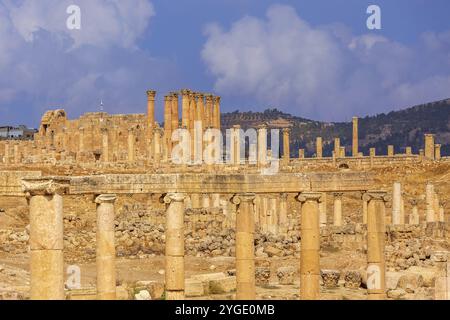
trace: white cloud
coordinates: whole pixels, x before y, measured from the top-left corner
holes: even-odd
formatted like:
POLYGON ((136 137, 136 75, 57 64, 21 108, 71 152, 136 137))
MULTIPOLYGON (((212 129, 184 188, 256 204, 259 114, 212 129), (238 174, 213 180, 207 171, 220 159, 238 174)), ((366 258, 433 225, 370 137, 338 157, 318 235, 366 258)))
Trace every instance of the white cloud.
POLYGON ((347 28, 341 25, 313 27, 303 20, 291 6, 275 5, 269 8, 264 19, 247 16, 233 23, 229 30, 224 30, 217 24, 208 25, 205 32, 207 39, 202 51, 202 57, 210 72, 215 78, 215 89, 220 93, 243 97, 253 96, 258 98, 261 104, 275 106, 296 114, 325 119, 344 119, 356 114, 361 115, 446 97, 450 95, 447 84, 450 76, 449 54, 450 32, 439 34, 430 33, 425 35, 417 47, 409 47, 372 33, 354 37, 347 28))
POLYGON ((6 0, 7 6, 9 10, 12 23, 22 37, 27 41, 33 41, 36 31, 45 30, 71 39, 76 47, 86 44, 101 46, 115 45, 125 47, 133 46, 135 41, 147 28, 149 20, 155 13, 152 4, 146 0, 80 0, 76 1, 68 0, 23 0, 18 5, 6 0), (81 10, 81 30, 69 30, 66 26, 66 21, 70 15, 66 11, 68 7, 73 4, 79 6, 81 10))
POLYGON ((21 122, 31 123, 49 108, 58 106, 67 110, 70 117, 74 117, 86 111, 97 111, 98 102, 103 98, 107 112, 143 112, 145 108, 145 90, 154 85, 167 86, 168 78, 173 79, 176 72, 170 62, 160 59, 154 59, 148 53, 137 46, 137 40, 145 35, 151 18, 155 13, 150 0, 79 0, 75 1, 55 0, 28 0, 16 1, 0 0, 0 110, 0 121, 18 122, 19 117, 21 122), (82 20, 81 31, 66 29, 67 6, 74 3, 81 7, 82 20))

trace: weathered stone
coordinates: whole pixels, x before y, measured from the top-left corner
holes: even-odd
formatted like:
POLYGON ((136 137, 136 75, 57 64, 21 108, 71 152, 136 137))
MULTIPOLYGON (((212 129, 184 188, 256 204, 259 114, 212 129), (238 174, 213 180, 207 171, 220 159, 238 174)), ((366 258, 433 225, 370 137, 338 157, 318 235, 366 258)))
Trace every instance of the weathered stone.
POLYGON ((209 290, 211 294, 219 294, 230 293, 236 291, 236 277, 232 276, 225 276, 225 277, 217 279, 211 280, 209 282, 209 290))
POLYGON ((345 284, 343 285, 347 288, 356 289, 361 287, 362 281, 361 273, 360 272, 356 270, 357 271, 346 271, 344 275, 345 284))
POLYGON ((278 280, 280 285, 290 285, 294 284, 294 279, 295 273, 296 271, 294 267, 281 267, 277 269, 277 274, 278 280))
POLYGON ((268 267, 256 267, 255 272, 255 277, 256 285, 261 286, 267 285, 269 284, 270 276, 270 268, 268 267))
POLYGON ((338 283, 340 278, 340 272, 337 270, 321 270, 321 276, 323 281, 324 287, 329 288, 331 288, 338 287, 338 283))

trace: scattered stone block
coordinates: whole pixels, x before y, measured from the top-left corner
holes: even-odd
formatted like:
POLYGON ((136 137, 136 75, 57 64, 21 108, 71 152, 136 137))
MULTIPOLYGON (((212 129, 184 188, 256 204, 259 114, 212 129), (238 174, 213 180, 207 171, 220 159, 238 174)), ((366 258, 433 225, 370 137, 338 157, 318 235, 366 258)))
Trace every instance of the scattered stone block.
POLYGON ((185 282, 185 296, 188 297, 200 297, 205 295, 205 292, 203 282, 199 280, 193 279, 187 279, 185 282))
POLYGON ((232 276, 226 276, 221 278, 212 280, 209 281, 209 292, 212 294, 221 294, 230 293, 236 291, 236 277, 232 276))
POLYGON ((255 277, 256 285, 261 286, 268 285, 270 280, 270 268, 268 267, 256 267, 255 272, 255 277))
POLYGON ((321 270, 321 272, 320 273, 323 281, 324 287, 329 288, 334 288, 339 286, 340 272, 337 270, 321 270))
POLYGON ((290 285, 294 284, 294 278, 296 270, 294 267, 281 267, 277 269, 277 274, 278 280, 280 285, 290 285))
POLYGON ((344 286, 347 288, 353 289, 357 289, 361 287, 362 282, 362 278, 361 273, 357 270, 351 270, 345 272, 344 277, 345 282, 344 286))

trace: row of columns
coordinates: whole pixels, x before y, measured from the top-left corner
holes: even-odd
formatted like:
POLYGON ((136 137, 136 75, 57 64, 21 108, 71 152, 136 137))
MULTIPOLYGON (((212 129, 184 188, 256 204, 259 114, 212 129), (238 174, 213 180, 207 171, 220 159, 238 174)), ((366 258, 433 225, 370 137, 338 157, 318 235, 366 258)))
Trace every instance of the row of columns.
MULTIPOLYGON (((64 299, 63 216, 63 195, 67 190, 67 181, 48 181, 24 184, 30 207, 31 299, 57 300, 64 299)), ((314 192, 302 192, 296 198, 301 207, 300 297, 306 300, 319 299, 320 289, 319 281, 320 273, 319 253, 320 249, 320 226, 319 205, 322 200, 322 194, 314 192)), ((255 260, 254 243, 255 221, 255 193, 242 193, 234 196, 231 201, 236 205, 236 262, 237 300, 255 300, 255 260)), ((180 193, 167 193, 162 200, 166 205, 166 225, 165 229, 166 247, 165 251, 166 267, 166 299, 171 300, 184 299, 184 215, 186 194, 180 193)), ((97 209, 97 291, 98 299, 116 299, 115 247, 114 232, 114 203, 117 196, 110 194, 96 196, 97 209)), ((368 289, 369 299, 385 298, 384 225, 385 191, 366 192, 364 196, 368 204, 368 289)))

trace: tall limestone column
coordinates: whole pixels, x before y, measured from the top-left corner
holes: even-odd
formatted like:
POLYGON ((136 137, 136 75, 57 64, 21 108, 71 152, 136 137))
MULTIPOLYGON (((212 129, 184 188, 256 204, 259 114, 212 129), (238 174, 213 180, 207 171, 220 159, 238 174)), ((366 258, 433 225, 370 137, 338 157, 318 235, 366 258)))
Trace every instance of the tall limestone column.
POLYGON ((401 208, 402 202, 402 192, 401 183, 399 182, 394 182, 393 186, 392 205, 392 224, 395 225, 400 225, 402 220, 404 221, 401 216, 402 212, 401 208))
POLYGON ((388 145, 388 149, 387 154, 389 157, 393 157, 395 154, 394 146, 392 145, 388 145))
POLYGON ((368 208, 368 204, 367 197, 364 197, 365 193, 366 192, 362 192, 361 196, 362 204, 362 222, 363 224, 367 224, 367 218, 368 208))
POLYGON ((162 154, 161 142, 162 134, 163 134, 162 130, 159 126, 155 126, 153 130, 152 149, 153 147, 152 155, 153 153, 153 159, 155 163, 159 163, 161 162, 162 154))
POLYGON ((70 179, 43 178, 41 179, 31 179, 22 181, 22 187, 27 197, 29 205, 30 231, 29 245, 30 247, 30 296, 31 300, 65 300, 64 283, 64 264, 63 251, 64 245, 63 236, 63 196, 69 187, 70 179))
POLYGON ((255 261, 254 238, 255 227, 254 222, 254 207, 255 193, 242 193, 232 197, 232 202, 237 205, 236 222, 236 290, 236 300, 254 300, 256 295, 255 288, 255 261))
POLYGON ((440 144, 435 144, 435 160, 441 160, 441 149, 442 145, 440 144))
POLYGON ((166 296, 166 300, 183 300, 185 291, 184 258, 184 204, 185 194, 179 193, 169 193, 162 199, 166 205, 166 218, 165 235, 166 239, 165 248, 166 274, 165 272, 166 296))
POLYGON ((209 209, 211 207, 210 198, 209 194, 205 193, 203 194, 202 195, 202 208, 209 209))
POLYGON ((319 159, 323 157, 323 142, 322 137, 317 137, 316 140, 316 157, 319 158, 319 159))
POLYGON ((214 104, 215 122, 215 128, 221 130, 221 116, 220 105, 221 97, 217 96, 215 96, 214 99, 214 104))
POLYGON ((195 130, 196 110, 196 102, 194 92, 190 91, 189 92, 189 129, 191 137, 191 160, 193 161, 195 157, 195 130))
POLYGON ((297 199, 301 204, 301 241, 300 264, 300 298, 303 300, 318 300, 320 295, 320 258, 319 254, 320 246, 319 206, 319 203, 321 199, 321 194, 313 192, 305 192, 298 195, 297 199))
POLYGON ((320 223, 320 227, 326 227, 327 225, 327 193, 322 193, 321 201, 319 204, 319 209, 320 219, 319 217, 320 223))
POLYGON ((445 222, 445 206, 446 202, 442 200, 439 203, 439 222, 445 222))
POLYGON ((212 127, 212 123, 213 99, 213 95, 209 94, 208 93, 205 97, 206 104, 205 109, 205 118, 206 116, 205 123, 205 127, 207 128, 212 127))
POLYGON ((434 185, 429 182, 428 182, 426 186, 426 222, 429 223, 435 222, 435 218, 434 201, 434 185))
POLYGON ((283 159, 285 163, 285 164, 289 164, 290 158, 290 129, 288 128, 284 128, 283 131, 283 159))
POLYGON ((179 127, 179 97, 178 93, 174 92, 172 93, 171 94, 171 107, 172 113, 171 118, 172 126, 171 124, 172 130, 172 132, 178 129, 179 127))
POLYGON ((5 164, 9 164, 10 162, 10 145, 9 141, 5 141, 5 146, 4 157, 3 161, 5 164))
POLYGON ((203 108, 204 110, 203 101, 204 96, 200 93, 196 93, 195 96, 196 104, 195 111, 195 120, 194 139, 195 143, 194 144, 194 157, 195 163, 200 164, 203 162, 203 132, 204 128, 203 119, 203 108))
POLYGON ((409 224, 414 225, 418 225, 420 224, 420 220, 418 210, 418 201, 414 199, 413 198, 410 202, 411 206, 412 206, 412 210, 409 221, 409 224))
POLYGON ((115 259, 116 255, 115 246, 115 215, 114 204, 117 196, 113 194, 104 194, 96 197, 95 202, 97 205, 97 220, 96 243, 97 257, 96 255, 97 273, 97 300, 116 300, 116 272, 115 259))
POLYGON ((368 300, 381 300, 386 298, 385 269, 385 225, 385 202, 387 201, 386 192, 382 191, 368 191, 364 196, 368 202, 367 240, 367 276, 368 300))
POLYGON ((352 155, 353 157, 357 157, 359 152, 359 146, 358 127, 358 117, 353 117, 352 122, 353 126, 352 145, 352 155))
POLYGON ((435 156, 435 135, 433 134, 425 134, 425 151, 424 155, 427 159, 432 160, 434 160, 435 156))
POLYGON ((129 128, 128 131, 128 162, 133 163, 135 160, 135 143, 134 128, 129 128))
POLYGON ((21 159, 19 149, 19 143, 16 141, 15 140, 13 147, 13 156, 14 162, 15 164, 19 164, 21 161, 21 159))
POLYGON ((187 127, 185 128, 190 129, 190 114, 189 110, 190 104, 190 91, 186 89, 184 89, 181 91, 182 99, 182 127, 187 127))
POLYGON ((288 197, 287 193, 282 193, 280 194, 279 211, 279 230, 281 234, 286 234, 288 230, 288 225, 287 206, 287 197, 288 197))
POLYGON ((234 137, 233 142, 234 140, 233 147, 233 157, 234 155, 233 164, 234 164, 238 166, 241 164, 241 139, 240 141, 241 126, 239 125, 234 125, 233 128, 233 135, 234 137))
POLYGON ((270 216, 269 232, 270 232, 275 235, 277 235, 278 234, 279 226, 278 212, 277 205, 277 199, 276 197, 272 197, 269 201, 271 215, 270 216))
POLYGON ((333 223, 334 221, 334 226, 339 227, 343 226, 342 225, 342 199, 343 193, 334 193, 334 218, 333 223))
POLYGON ((109 162, 109 148, 108 133, 108 129, 106 128, 101 128, 102 138, 102 158, 103 162, 109 162))
POLYGON ((155 124, 155 103, 156 91, 152 90, 149 90, 145 93, 147 93, 147 129, 149 133, 150 138, 155 124))
POLYGON ((79 146, 78 150, 80 154, 81 153, 85 152, 85 148, 84 137, 85 130, 84 127, 80 127, 79 130, 79 146))
POLYGON ((165 156, 166 160, 171 157, 172 147, 171 136, 172 138, 172 98, 169 94, 164 97, 164 144, 165 156))
POLYGON ((339 158, 341 154, 340 139, 341 138, 335 138, 334 145, 334 154, 336 158, 339 158))
POLYGON ((258 153, 257 151, 258 156, 257 159, 258 165, 259 167, 263 167, 267 165, 267 126, 263 124, 263 125, 259 126, 257 130, 257 145, 258 153))

